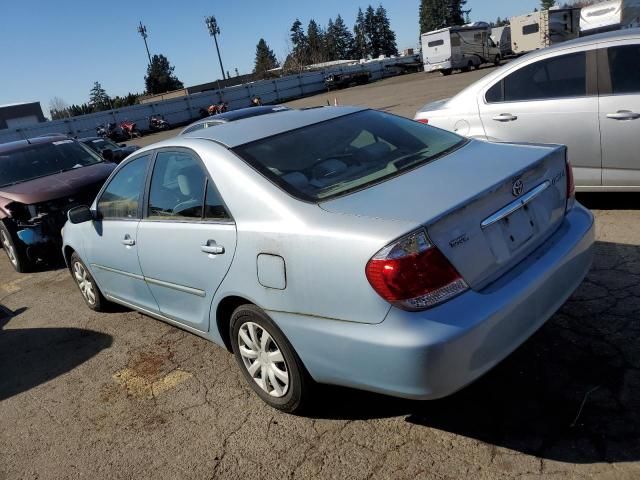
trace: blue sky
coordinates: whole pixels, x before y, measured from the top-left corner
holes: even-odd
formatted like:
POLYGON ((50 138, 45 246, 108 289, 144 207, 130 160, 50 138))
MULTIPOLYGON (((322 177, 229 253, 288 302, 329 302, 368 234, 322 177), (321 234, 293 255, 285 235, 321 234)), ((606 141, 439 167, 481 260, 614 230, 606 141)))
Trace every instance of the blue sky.
MULTIPOLYGON (((289 28, 297 16, 306 25, 311 17, 324 26, 329 18, 341 14, 349 26, 353 25, 359 5, 365 9, 369 2, 350 0, 283 0, 275 1, 253 0, 193 0, 186 2, 159 0, 153 1, 141 0, 108 2, 89 0, 4 0, 0 9, 0 46, 2 70, 0 77, 0 104, 24 101, 40 101, 44 111, 48 113, 50 99, 57 95, 68 103, 81 103, 88 100, 88 93, 95 80, 99 81, 111 96, 143 91, 147 60, 143 42, 136 30, 140 19, 148 27, 150 53, 161 53, 167 56, 179 78, 188 86, 218 79, 220 74, 212 38, 208 36, 204 20, 205 15, 215 15, 221 28, 220 43, 224 67, 233 74, 235 67, 243 74, 252 70, 256 42, 263 36, 280 60, 286 56, 289 28)), ((399 49, 416 46, 418 35, 418 0, 388 0, 382 3, 388 11, 392 28, 396 31, 399 49)), ((494 20, 497 16, 506 17, 531 11, 540 4, 539 0, 468 0, 472 20, 494 20)))

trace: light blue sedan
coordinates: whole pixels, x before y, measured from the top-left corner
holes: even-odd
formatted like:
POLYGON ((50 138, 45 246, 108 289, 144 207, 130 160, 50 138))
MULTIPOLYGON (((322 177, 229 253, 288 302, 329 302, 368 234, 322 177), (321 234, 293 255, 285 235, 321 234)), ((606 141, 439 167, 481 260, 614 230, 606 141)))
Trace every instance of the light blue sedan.
POLYGON ((492 144, 474 140, 386 113, 356 107, 326 107, 269 114, 201 130, 146 147, 122 162, 107 181, 92 206, 72 209, 64 229, 63 254, 88 307, 99 311, 113 301, 197 334, 231 350, 249 384, 266 403, 288 412, 298 411, 308 402, 313 382, 343 385, 413 399, 430 399, 449 395, 488 371, 536 331, 573 293, 590 267, 594 234, 592 214, 574 201, 574 186, 564 146, 492 144))

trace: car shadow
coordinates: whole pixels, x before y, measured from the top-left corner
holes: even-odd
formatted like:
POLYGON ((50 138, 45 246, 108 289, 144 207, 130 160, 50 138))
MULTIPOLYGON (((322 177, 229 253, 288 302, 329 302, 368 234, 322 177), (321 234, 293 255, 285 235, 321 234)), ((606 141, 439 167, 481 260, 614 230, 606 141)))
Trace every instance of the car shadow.
POLYGON ((72 328, 41 328, 13 329, 4 327, 27 309, 12 311, 0 306, 0 396, 0 401, 26 391, 48 381, 73 369, 110 346, 112 342, 112 337, 102 333, 84 329, 72 328))
POLYGON ((594 266, 582 285, 556 315, 525 343, 490 372, 459 392, 443 399, 428 401, 409 401, 335 387, 321 388, 311 417, 342 419, 365 419, 400 416, 413 425, 439 429, 531 455, 563 462, 582 463, 640 461, 640 252, 640 246, 597 242, 594 266))

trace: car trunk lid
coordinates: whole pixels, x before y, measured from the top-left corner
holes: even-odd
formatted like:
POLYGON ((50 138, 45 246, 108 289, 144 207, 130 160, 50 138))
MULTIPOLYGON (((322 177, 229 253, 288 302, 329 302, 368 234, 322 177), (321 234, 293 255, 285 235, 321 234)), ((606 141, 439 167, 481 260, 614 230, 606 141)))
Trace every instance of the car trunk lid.
POLYGON ((556 230, 564 216, 566 201, 565 147, 557 146, 494 144, 479 141, 471 141, 463 147, 443 158, 359 192, 334 200, 322 203, 321 207, 330 212, 406 221, 425 226, 431 240, 449 260, 472 288, 480 289, 500 276, 528 255, 556 230))

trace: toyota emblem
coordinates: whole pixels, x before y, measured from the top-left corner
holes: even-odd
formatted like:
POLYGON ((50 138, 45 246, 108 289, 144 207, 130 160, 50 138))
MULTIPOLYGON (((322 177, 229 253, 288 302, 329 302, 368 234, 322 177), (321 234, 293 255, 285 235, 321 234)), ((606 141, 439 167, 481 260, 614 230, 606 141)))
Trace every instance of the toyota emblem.
POLYGON ((512 193, 514 197, 518 197, 519 196, 523 193, 524 187, 523 181, 519 179, 515 181, 514 182, 512 186, 512 193))

